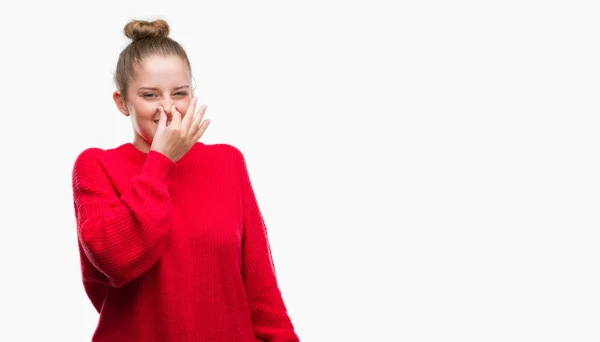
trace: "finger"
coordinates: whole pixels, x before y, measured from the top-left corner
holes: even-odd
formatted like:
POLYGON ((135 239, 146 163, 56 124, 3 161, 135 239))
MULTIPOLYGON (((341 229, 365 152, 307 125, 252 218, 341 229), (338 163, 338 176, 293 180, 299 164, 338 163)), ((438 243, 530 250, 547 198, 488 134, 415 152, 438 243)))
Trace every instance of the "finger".
POLYGON ((198 111, 194 117, 194 119, 192 125, 193 128, 198 129, 201 124, 207 108, 207 104, 203 104, 198 111))
POLYGON ((202 123, 199 128, 195 133, 193 137, 194 142, 195 141, 198 141, 202 136, 208 127, 211 121, 208 119, 203 122, 202 123))
POLYGON ((171 126, 173 126, 173 128, 181 128, 181 115, 177 110, 175 105, 173 104, 171 107, 171 126))
POLYGON ((182 128, 186 130, 189 129, 190 126, 192 122, 197 103, 197 97, 194 97, 190 103, 188 107, 182 123, 182 128))
POLYGON ((166 127, 167 116, 165 112, 164 113, 164 108, 161 106, 159 106, 159 115, 160 113, 158 125, 159 128, 164 127, 166 127))

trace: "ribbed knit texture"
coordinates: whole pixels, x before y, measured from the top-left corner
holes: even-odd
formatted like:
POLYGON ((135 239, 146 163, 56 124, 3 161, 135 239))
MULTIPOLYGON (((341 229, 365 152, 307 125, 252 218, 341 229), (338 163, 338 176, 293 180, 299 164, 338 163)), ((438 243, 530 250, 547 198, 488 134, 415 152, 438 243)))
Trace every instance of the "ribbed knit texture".
POLYGON ((177 163, 155 151, 145 153, 129 142, 113 149, 88 148, 76 158, 72 174, 75 212, 84 289, 100 316, 92 342, 251 342, 262 341, 285 342, 299 341, 289 317, 277 282, 266 229, 250 180, 243 154, 235 146, 224 144, 209 145, 198 143, 177 163))

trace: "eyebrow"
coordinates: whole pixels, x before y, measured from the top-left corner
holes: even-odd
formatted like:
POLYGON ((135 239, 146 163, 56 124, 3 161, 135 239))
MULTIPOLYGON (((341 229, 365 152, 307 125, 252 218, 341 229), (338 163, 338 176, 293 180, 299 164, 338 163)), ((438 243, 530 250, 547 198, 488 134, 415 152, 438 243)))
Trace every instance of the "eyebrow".
MULTIPOLYGON (((153 87, 152 87, 141 87, 137 90, 154 90, 156 91, 160 89, 153 87)), ((189 88, 189 86, 185 85, 184 86, 180 86, 174 89, 175 90, 180 90, 185 88, 189 88)))

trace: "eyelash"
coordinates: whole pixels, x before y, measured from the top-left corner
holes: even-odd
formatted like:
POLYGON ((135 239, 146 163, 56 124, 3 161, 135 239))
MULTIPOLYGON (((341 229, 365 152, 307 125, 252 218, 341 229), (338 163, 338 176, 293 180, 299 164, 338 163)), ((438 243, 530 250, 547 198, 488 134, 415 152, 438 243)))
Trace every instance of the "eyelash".
MULTIPOLYGON (((143 96, 141 97, 146 98, 151 98, 146 95, 156 95, 152 93, 145 93, 141 95, 143 96)), ((176 95, 179 94, 181 96, 186 96, 189 94, 186 92, 177 92, 176 95)))

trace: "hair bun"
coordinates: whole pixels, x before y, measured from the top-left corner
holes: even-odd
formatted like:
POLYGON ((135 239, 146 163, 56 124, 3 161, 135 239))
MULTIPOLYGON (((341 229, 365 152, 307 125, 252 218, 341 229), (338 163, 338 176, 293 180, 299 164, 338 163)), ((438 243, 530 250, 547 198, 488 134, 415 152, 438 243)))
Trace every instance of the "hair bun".
POLYGON ((164 20, 160 19, 149 22, 141 20, 133 20, 128 23, 124 28, 124 32, 126 36, 134 41, 147 38, 157 38, 168 37, 170 30, 168 23, 164 20))

